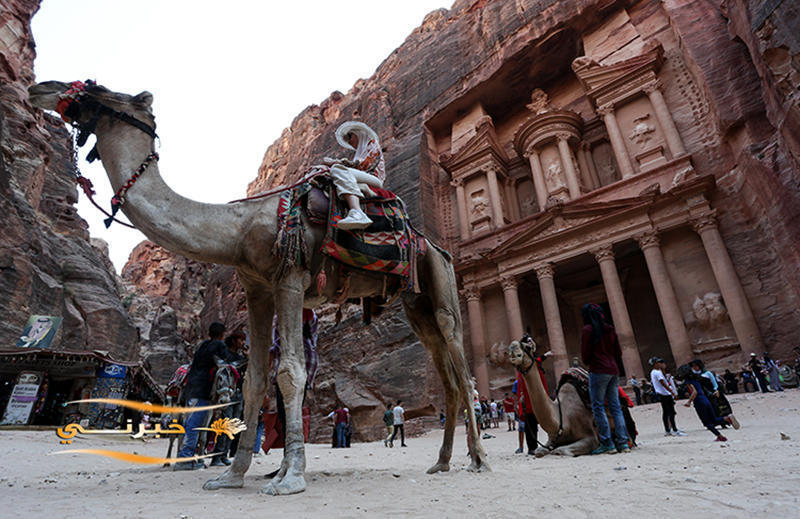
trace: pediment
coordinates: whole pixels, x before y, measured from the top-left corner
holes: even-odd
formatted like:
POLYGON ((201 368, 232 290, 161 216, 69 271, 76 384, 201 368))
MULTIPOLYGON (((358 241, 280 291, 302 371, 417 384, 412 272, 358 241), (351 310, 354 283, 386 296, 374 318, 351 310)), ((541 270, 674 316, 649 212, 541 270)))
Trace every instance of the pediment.
POLYGON ((574 204, 553 207, 538 215, 522 230, 491 251, 490 255, 494 257, 500 257, 514 251, 524 249, 552 236, 569 232, 588 225, 599 219, 605 219, 626 211, 643 205, 649 202, 651 198, 646 200, 636 197, 596 203, 574 204))
POLYGON ((498 140, 492 124, 483 124, 478 127, 475 135, 470 138, 456 153, 441 160, 441 164, 455 179, 465 168, 469 168, 478 163, 484 163, 488 160, 497 164, 504 170, 508 170, 509 159, 498 140))
POLYGON ((663 62, 663 47, 659 45, 640 55, 609 65, 601 65, 587 57, 577 58, 573 63, 573 70, 578 77, 587 94, 591 97, 595 97, 601 92, 627 83, 634 82, 638 78, 648 73, 657 73, 663 62))

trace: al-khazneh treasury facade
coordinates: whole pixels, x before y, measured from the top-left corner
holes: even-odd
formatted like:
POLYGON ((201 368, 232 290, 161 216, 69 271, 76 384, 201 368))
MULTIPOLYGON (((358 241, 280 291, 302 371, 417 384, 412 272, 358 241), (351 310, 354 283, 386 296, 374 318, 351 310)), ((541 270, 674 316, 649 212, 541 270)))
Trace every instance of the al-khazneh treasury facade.
POLYGON ((525 59, 503 65, 496 75, 427 120, 430 148, 451 184, 437 196, 438 211, 455 243, 456 269, 461 281, 474 371, 482 395, 506 389, 511 380, 504 346, 528 330, 540 345, 554 353, 554 371, 558 374, 580 355, 581 305, 591 301, 605 307, 619 335, 625 375, 646 376, 648 358, 656 354, 680 364, 698 356, 717 368, 738 368, 750 352, 760 353, 766 348, 748 299, 719 230, 714 202, 715 177, 702 169, 709 158, 700 156, 704 145, 717 138, 704 96, 689 72, 667 15, 658 9, 643 23, 633 24, 626 9, 618 9, 583 34, 554 32, 525 59))

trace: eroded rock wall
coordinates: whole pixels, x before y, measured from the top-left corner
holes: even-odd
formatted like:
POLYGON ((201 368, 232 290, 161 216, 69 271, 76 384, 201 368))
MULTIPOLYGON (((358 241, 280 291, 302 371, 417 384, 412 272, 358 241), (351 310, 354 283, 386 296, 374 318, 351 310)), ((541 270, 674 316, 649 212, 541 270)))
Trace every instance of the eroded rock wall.
POLYGON ((86 222, 77 215, 75 207, 77 196, 72 138, 61 121, 33 108, 27 101, 27 87, 34 81, 33 64, 35 53, 29 22, 39 6, 39 1, 4 0, 0 12, 0 215, 0 348, 8 349, 14 346, 30 314, 61 315, 64 319, 53 348, 82 350, 89 349, 109 350, 115 358, 130 360, 138 356, 138 335, 122 303, 116 277, 102 242, 90 242, 86 222))

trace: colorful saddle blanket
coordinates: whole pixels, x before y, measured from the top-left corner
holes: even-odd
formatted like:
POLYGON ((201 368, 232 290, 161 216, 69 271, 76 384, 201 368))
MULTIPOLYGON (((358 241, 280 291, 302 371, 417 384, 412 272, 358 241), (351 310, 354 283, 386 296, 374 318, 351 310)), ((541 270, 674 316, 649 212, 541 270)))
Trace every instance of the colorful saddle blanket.
MULTIPOLYGON (((396 276, 402 289, 408 291, 418 291, 416 258, 425 251, 426 243, 424 237, 413 228, 402 200, 393 193, 387 190, 372 188, 375 197, 362 200, 362 208, 373 222, 367 229, 349 232, 338 228, 336 223, 346 216, 348 209, 346 203, 335 196, 334 187, 328 176, 321 175, 283 193, 278 208, 279 233, 274 252, 283 258, 279 276, 291 265, 307 265, 308 254, 302 234, 301 216, 307 206, 308 196, 315 187, 326 191, 333 203, 329 203, 326 234, 320 251, 348 267, 396 276)), ((315 221, 314 214, 307 210, 310 221, 315 221)))
POLYGON ((563 385, 568 383, 574 386, 586 408, 591 408, 591 400, 589 390, 589 375, 587 371, 578 367, 572 367, 565 370, 560 377, 558 384, 558 388, 559 392, 563 385))

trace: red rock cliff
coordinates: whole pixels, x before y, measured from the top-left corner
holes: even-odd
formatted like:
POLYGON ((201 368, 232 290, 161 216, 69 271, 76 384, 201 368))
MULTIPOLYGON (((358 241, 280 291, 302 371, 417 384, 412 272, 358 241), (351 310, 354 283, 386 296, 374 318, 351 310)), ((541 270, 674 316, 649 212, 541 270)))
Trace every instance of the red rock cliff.
POLYGON ((3 1, 0 13, 0 215, 0 341, 5 349, 15 344, 30 314, 63 315, 64 321, 52 347, 62 349, 108 349, 118 359, 135 359, 138 354, 138 334, 122 304, 116 276, 100 241, 94 246, 89 238, 86 222, 78 216, 74 205, 77 200, 72 139, 61 121, 34 109, 27 101, 27 87, 34 81, 33 62, 35 52, 29 22, 39 6, 38 0, 3 1))

